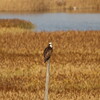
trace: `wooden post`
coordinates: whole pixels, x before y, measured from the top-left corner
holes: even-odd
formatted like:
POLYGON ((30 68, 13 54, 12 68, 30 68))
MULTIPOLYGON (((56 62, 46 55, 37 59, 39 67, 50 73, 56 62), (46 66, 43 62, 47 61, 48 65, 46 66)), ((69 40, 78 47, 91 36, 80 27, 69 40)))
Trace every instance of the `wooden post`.
POLYGON ((49 84, 50 71, 50 58, 47 62, 47 66, 46 77, 45 89, 45 93, 44 100, 48 100, 48 96, 49 84))

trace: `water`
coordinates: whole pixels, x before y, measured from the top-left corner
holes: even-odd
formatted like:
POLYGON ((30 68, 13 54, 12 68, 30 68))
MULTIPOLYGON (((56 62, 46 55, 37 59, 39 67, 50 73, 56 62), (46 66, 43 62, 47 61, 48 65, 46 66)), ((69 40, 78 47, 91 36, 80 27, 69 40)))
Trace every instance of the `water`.
POLYGON ((18 14, 12 13, 0 13, 0 19, 3 19, 1 18, 5 19, 8 18, 6 19, 17 18, 27 20, 32 22, 32 23, 36 25, 35 31, 56 31, 61 30, 59 31, 64 30, 64 31, 67 30, 100 30, 100 14, 96 13, 88 14, 81 13, 81 14, 76 13, 78 14, 62 13, 27 13, 22 14, 16 13, 18 14))

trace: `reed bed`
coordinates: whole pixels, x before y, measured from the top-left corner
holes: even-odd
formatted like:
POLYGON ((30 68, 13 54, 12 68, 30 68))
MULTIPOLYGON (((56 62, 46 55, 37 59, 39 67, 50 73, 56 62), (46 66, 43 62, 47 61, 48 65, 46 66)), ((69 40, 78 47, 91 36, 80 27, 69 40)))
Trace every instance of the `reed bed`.
POLYGON ((0 19, 0 28, 13 28, 11 27, 15 28, 19 28, 28 29, 32 29, 34 26, 31 22, 23 20, 17 19, 0 19))
POLYGON ((11 33, 7 31, 3 33, 5 34, 0 34, 0 99, 3 100, 43 100, 44 96, 45 78, 46 68, 44 63, 43 62, 43 51, 46 46, 47 46, 48 42, 52 41, 54 49, 53 54, 51 60, 51 68, 49 90, 49 100, 99 100, 100 98, 100 35, 100 31, 69 31, 63 32, 65 31, 49 32, 35 32, 25 31, 21 33, 11 33))
POLYGON ((100 8, 100 0, 37 0, 39 1, 35 0, 11 0, 13 1, 9 0, 0 0, 0 11, 47 11, 60 10, 64 10, 69 9, 71 10, 75 8, 76 10, 76 8, 79 9, 95 9, 99 10, 100 8))

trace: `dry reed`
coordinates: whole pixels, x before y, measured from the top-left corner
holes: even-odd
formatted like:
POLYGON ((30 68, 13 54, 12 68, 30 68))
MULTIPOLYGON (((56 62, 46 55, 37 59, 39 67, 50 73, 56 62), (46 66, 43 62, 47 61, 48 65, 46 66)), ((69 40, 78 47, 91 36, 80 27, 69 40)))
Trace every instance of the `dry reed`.
POLYGON ((44 95, 45 77, 46 68, 44 63, 43 62, 43 56, 42 54, 45 47, 47 46, 48 42, 52 41, 53 43, 54 50, 53 55, 51 59, 51 75, 50 79, 49 96, 50 100, 99 100, 100 98, 100 35, 100 31, 71 31, 63 32, 63 31, 48 33, 50 32, 41 32, 39 33, 35 32, 31 32, 25 31, 21 33, 14 34, 6 31, 4 34, 0 34, 0 99, 3 100, 43 100, 44 95))
POLYGON ((34 26, 31 22, 23 20, 17 19, 0 19, 0 28, 5 28, 3 27, 8 28, 13 28, 11 27, 15 28, 19 28, 28 29, 32 29, 34 26))
POLYGON ((37 0, 39 1, 35 0, 0 0, 0 11, 41 11, 56 10, 63 10, 70 9, 70 10, 75 8, 76 10, 76 8, 79 9, 98 9, 99 11, 100 7, 100 0, 37 0))

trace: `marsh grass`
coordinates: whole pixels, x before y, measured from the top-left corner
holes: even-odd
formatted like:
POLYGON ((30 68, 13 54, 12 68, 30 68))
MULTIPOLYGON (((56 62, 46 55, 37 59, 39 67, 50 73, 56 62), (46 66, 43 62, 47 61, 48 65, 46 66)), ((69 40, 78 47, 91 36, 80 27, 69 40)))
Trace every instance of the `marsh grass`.
POLYGON ((17 28, 30 29, 34 28, 34 25, 30 22, 24 20, 16 19, 0 19, 0 28, 9 28, 14 27, 12 28, 17 28))
POLYGON ((53 55, 51 59, 51 67, 49 91, 49 99, 52 100, 99 100, 100 96, 100 42, 100 31, 71 31, 63 32, 63 31, 48 33, 50 32, 38 32, 40 33, 34 32, 24 31, 21 33, 13 34, 12 32, 8 33, 7 30, 4 34, 0 34, 0 94, 1 100, 24 100, 43 100, 44 96, 45 79, 45 75, 46 69, 45 65, 43 62, 43 51, 46 46, 47 46, 48 42, 52 41, 53 43, 54 50, 53 55))
POLYGON ((14 1, 8 0, 0 0, 0 11, 47 11, 52 10, 50 11, 57 10, 67 10, 65 9, 73 10, 75 6, 77 9, 95 9, 99 10, 100 8, 100 1, 98 0, 37 0, 39 1, 33 0, 12 0, 14 1))
POLYGON ((8 33, 12 33, 13 31, 13 34, 16 34, 20 32, 21 33, 22 33, 26 32, 24 33, 31 32, 33 31, 29 29, 20 28, 16 27, 12 27, 6 28, 7 27, 3 27, 1 28, 0 29, 0 34, 6 34, 6 31, 8 33))

